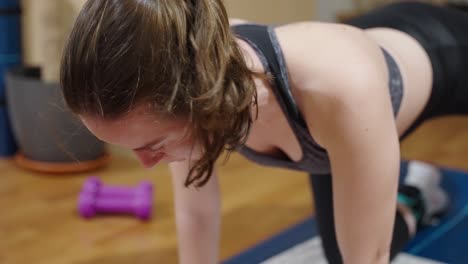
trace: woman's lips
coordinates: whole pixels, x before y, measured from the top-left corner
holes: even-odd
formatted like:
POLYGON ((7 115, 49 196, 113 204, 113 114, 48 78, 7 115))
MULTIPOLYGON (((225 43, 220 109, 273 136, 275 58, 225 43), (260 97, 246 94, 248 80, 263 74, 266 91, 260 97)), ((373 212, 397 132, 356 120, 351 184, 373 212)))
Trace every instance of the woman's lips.
POLYGON ((154 165, 158 164, 164 157, 165 159, 165 155, 166 154, 162 153, 160 154, 154 155, 156 156, 152 158, 154 159, 152 160, 154 165))

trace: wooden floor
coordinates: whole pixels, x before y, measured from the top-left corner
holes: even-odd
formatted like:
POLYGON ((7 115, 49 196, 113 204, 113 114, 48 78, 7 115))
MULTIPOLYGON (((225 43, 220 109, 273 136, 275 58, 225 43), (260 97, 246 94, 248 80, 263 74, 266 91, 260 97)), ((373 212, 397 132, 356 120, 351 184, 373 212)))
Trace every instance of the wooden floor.
MULTIPOLYGON (((128 153, 114 150, 112 163, 106 168, 92 174, 100 176, 106 183, 132 185, 144 179, 154 182, 156 189, 154 219, 147 223, 142 223, 130 217, 102 217, 90 220, 83 220, 76 214, 76 198, 84 179, 90 174, 59 176, 40 175, 19 169, 11 161, 5 160, 0 161, 0 264, 58 264, 77 263, 82 264, 177 263, 175 230, 172 203, 172 193, 167 167, 163 166, 150 170, 143 170, 128 153)), ((280 170, 266 169, 252 164, 235 154, 226 166, 221 168, 221 180, 223 195, 223 216, 221 257, 225 259, 289 226, 305 218, 313 212, 307 177, 303 174, 280 170)), ((421 159, 446 166, 468 169, 468 120, 459 118, 448 118, 428 123, 409 138, 402 144, 403 158, 421 159)))

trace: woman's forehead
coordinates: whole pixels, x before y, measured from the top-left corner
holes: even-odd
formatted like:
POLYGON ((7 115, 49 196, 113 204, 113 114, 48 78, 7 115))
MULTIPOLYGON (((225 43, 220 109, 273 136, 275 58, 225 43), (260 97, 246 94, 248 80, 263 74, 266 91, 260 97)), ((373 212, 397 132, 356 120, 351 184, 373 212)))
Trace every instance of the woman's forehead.
POLYGON ((156 114, 151 113, 144 109, 136 108, 124 116, 116 119, 107 120, 97 117, 84 115, 80 117, 86 127, 98 138, 106 142, 131 148, 136 148, 147 141, 153 139, 150 137, 163 136, 170 133, 181 132, 186 125, 186 124, 175 118, 166 118, 156 114))

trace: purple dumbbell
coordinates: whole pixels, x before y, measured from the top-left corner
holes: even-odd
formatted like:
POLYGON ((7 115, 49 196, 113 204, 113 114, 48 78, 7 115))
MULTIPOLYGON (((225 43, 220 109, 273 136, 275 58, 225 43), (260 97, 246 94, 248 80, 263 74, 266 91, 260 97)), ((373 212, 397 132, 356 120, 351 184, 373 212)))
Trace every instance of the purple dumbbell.
POLYGON ((136 195, 146 193, 149 195, 152 195, 153 191, 152 183, 146 181, 142 182, 137 186, 133 188, 132 187, 116 186, 106 186, 96 177, 89 177, 83 185, 82 190, 83 193, 89 193, 95 194, 99 197, 113 197, 130 198, 136 195))
POLYGON ((116 197, 100 197, 92 193, 82 192, 79 197, 78 206, 80 215, 86 218, 90 218, 99 213, 108 214, 133 214, 143 220, 146 220, 150 218, 152 211, 152 196, 147 193, 138 193, 133 197, 128 198, 116 197))

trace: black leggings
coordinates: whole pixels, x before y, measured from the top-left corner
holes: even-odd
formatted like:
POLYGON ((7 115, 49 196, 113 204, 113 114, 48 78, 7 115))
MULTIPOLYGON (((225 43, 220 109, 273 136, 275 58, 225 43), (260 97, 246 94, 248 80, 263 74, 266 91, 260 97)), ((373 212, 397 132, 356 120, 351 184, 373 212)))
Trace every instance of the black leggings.
MULTIPOLYGON (((416 2, 405 2, 387 6, 376 10, 347 22, 349 24, 360 28, 387 27, 397 29, 408 33, 418 40, 426 50, 430 58, 432 64, 434 80, 431 96, 424 110, 402 137, 406 137, 423 122, 434 117, 446 115, 461 114, 468 114, 468 76, 465 72, 468 68, 468 15, 460 11, 445 7, 437 7, 416 2)), ((336 238, 333 213, 332 190, 332 175, 310 175, 314 198, 317 222, 326 257, 331 264, 343 263, 336 238)), ((398 211, 396 215, 391 250, 391 259, 404 248, 410 238, 407 225, 398 211)))

